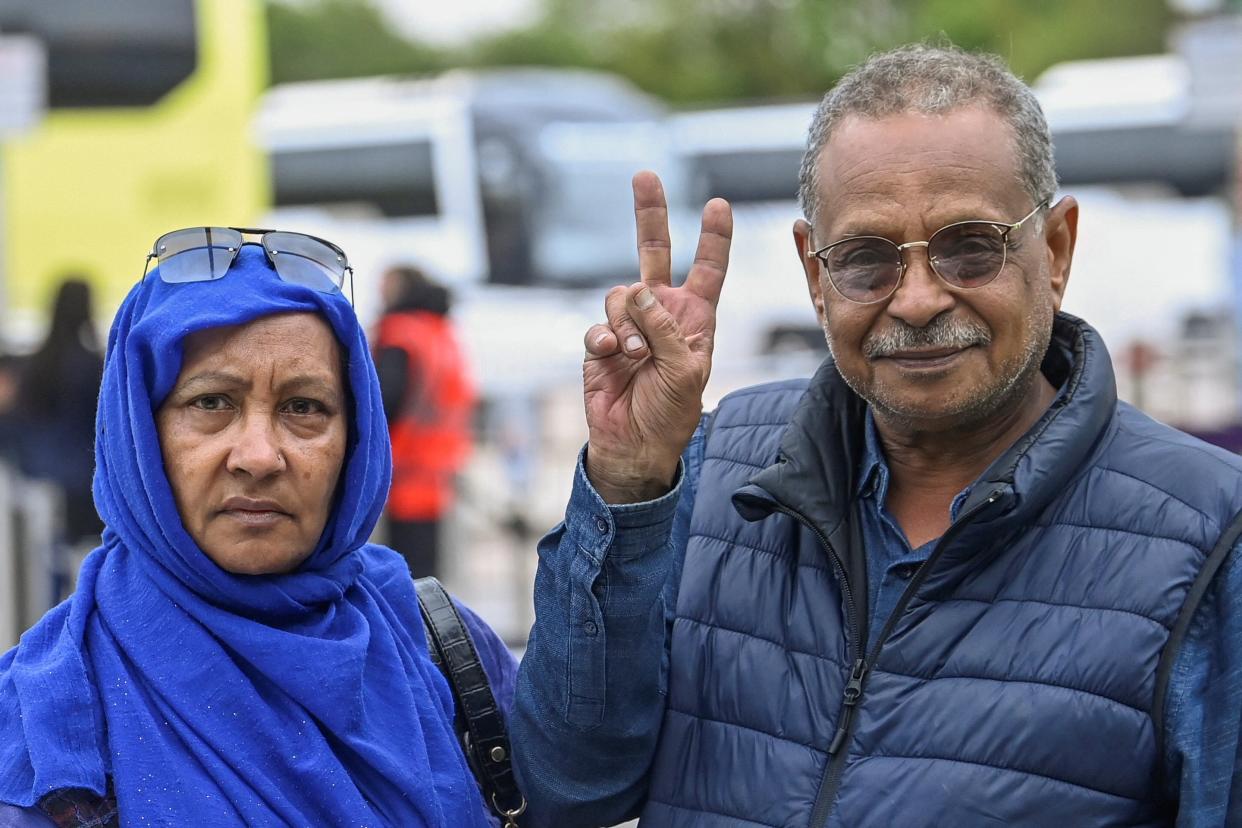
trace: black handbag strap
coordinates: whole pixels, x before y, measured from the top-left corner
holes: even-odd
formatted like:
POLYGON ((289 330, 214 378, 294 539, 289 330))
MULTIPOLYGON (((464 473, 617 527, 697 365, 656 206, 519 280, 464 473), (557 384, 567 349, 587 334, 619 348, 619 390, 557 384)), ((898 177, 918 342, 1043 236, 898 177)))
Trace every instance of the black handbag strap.
POLYGON ((432 660, 448 680, 456 702, 455 726, 466 757, 487 802, 505 822, 506 828, 516 828, 516 818, 525 811, 526 802, 517 787, 511 767, 510 746, 504 722, 472 639, 446 590, 435 577, 427 577, 414 580, 432 660))

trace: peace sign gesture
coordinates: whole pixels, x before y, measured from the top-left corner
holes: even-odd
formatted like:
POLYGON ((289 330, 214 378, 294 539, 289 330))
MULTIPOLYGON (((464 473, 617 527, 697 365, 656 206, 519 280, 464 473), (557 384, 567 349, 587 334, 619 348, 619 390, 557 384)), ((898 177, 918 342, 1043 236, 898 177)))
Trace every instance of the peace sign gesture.
POLYGON ((589 479, 607 503, 625 503, 651 499, 669 491, 679 460, 701 416, 702 395, 710 373, 716 321, 716 309, 727 268, 732 235, 732 214, 728 203, 719 197, 706 203, 695 260, 682 287, 672 287, 667 204, 660 179, 652 172, 639 172, 633 179, 641 283, 611 288, 605 300, 606 323, 592 326, 585 336, 584 397, 589 434, 586 467, 589 479))

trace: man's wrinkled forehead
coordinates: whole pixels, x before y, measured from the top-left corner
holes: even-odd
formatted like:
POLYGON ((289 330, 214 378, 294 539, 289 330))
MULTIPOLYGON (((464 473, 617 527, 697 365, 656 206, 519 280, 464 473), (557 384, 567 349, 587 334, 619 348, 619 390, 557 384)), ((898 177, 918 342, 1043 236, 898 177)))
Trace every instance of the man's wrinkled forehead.
POLYGON ((952 201, 964 208, 992 204, 1001 192, 1018 207, 1023 203, 1023 183, 1012 130, 1006 119, 986 107, 963 107, 941 114, 907 112, 879 118, 851 115, 839 122, 820 151, 816 167, 816 223, 828 213, 836 213, 861 203, 893 207, 934 207, 937 200, 952 201), (913 193, 937 195, 932 204, 916 205, 906 203, 913 193))

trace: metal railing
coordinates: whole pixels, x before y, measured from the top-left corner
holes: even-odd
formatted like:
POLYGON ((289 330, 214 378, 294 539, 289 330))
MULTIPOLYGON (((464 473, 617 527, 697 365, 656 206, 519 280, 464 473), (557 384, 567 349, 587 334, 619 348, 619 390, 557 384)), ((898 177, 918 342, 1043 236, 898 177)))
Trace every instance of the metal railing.
POLYGON ((72 591, 83 552, 63 540, 64 512, 63 497, 59 488, 51 482, 26 478, 7 463, 0 462, 0 652, 16 644, 21 633, 31 626, 48 610, 72 591))

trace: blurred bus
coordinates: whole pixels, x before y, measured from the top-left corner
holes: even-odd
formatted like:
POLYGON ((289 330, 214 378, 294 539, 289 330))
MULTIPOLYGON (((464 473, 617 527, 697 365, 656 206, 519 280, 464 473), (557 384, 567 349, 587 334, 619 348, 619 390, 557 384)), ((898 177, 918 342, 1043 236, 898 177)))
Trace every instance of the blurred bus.
POLYGON ((810 302, 805 276, 795 251, 791 226, 801 214, 797 204, 798 174, 814 103, 785 103, 686 112, 675 115, 670 122, 676 149, 687 169, 698 201, 717 196, 729 199, 734 211, 734 238, 729 271, 719 307, 711 397, 718 397, 738 386, 762 379, 807 374, 826 351, 825 340, 810 302))
POLYGON ((0 31, 31 33, 42 41, 47 54, 49 110, 38 126, 5 142, 0 160, 4 291, 10 338, 28 338, 62 275, 83 272, 102 290, 101 308, 112 309, 141 274, 145 255, 159 233, 189 225, 250 223, 257 219, 269 197, 262 156, 251 141, 250 118, 265 81, 267 60, 262 5, 248 0, 26 0, 0 0, 0 31))
POLYGON ((412 261, 462 293, 473 295, 480 285, 562 289, 616 283, 637 276, 630 178, 637 169, 653 168, 662 174, 678 222, 689 197, 678 160, 670 150, 662 105, 615 76, 595 72, 553 69, 512 69, 477 72, 457 71, 422 79, 386 77, 298 83, 275 87, 265 96, 256 120, 257 139, 269 155, 275 207, 265 220, 271 225, 305 228, 339 242, 355 263, 356 305, 365 320, 378 314, 377 278, 385 265, 412 261))

